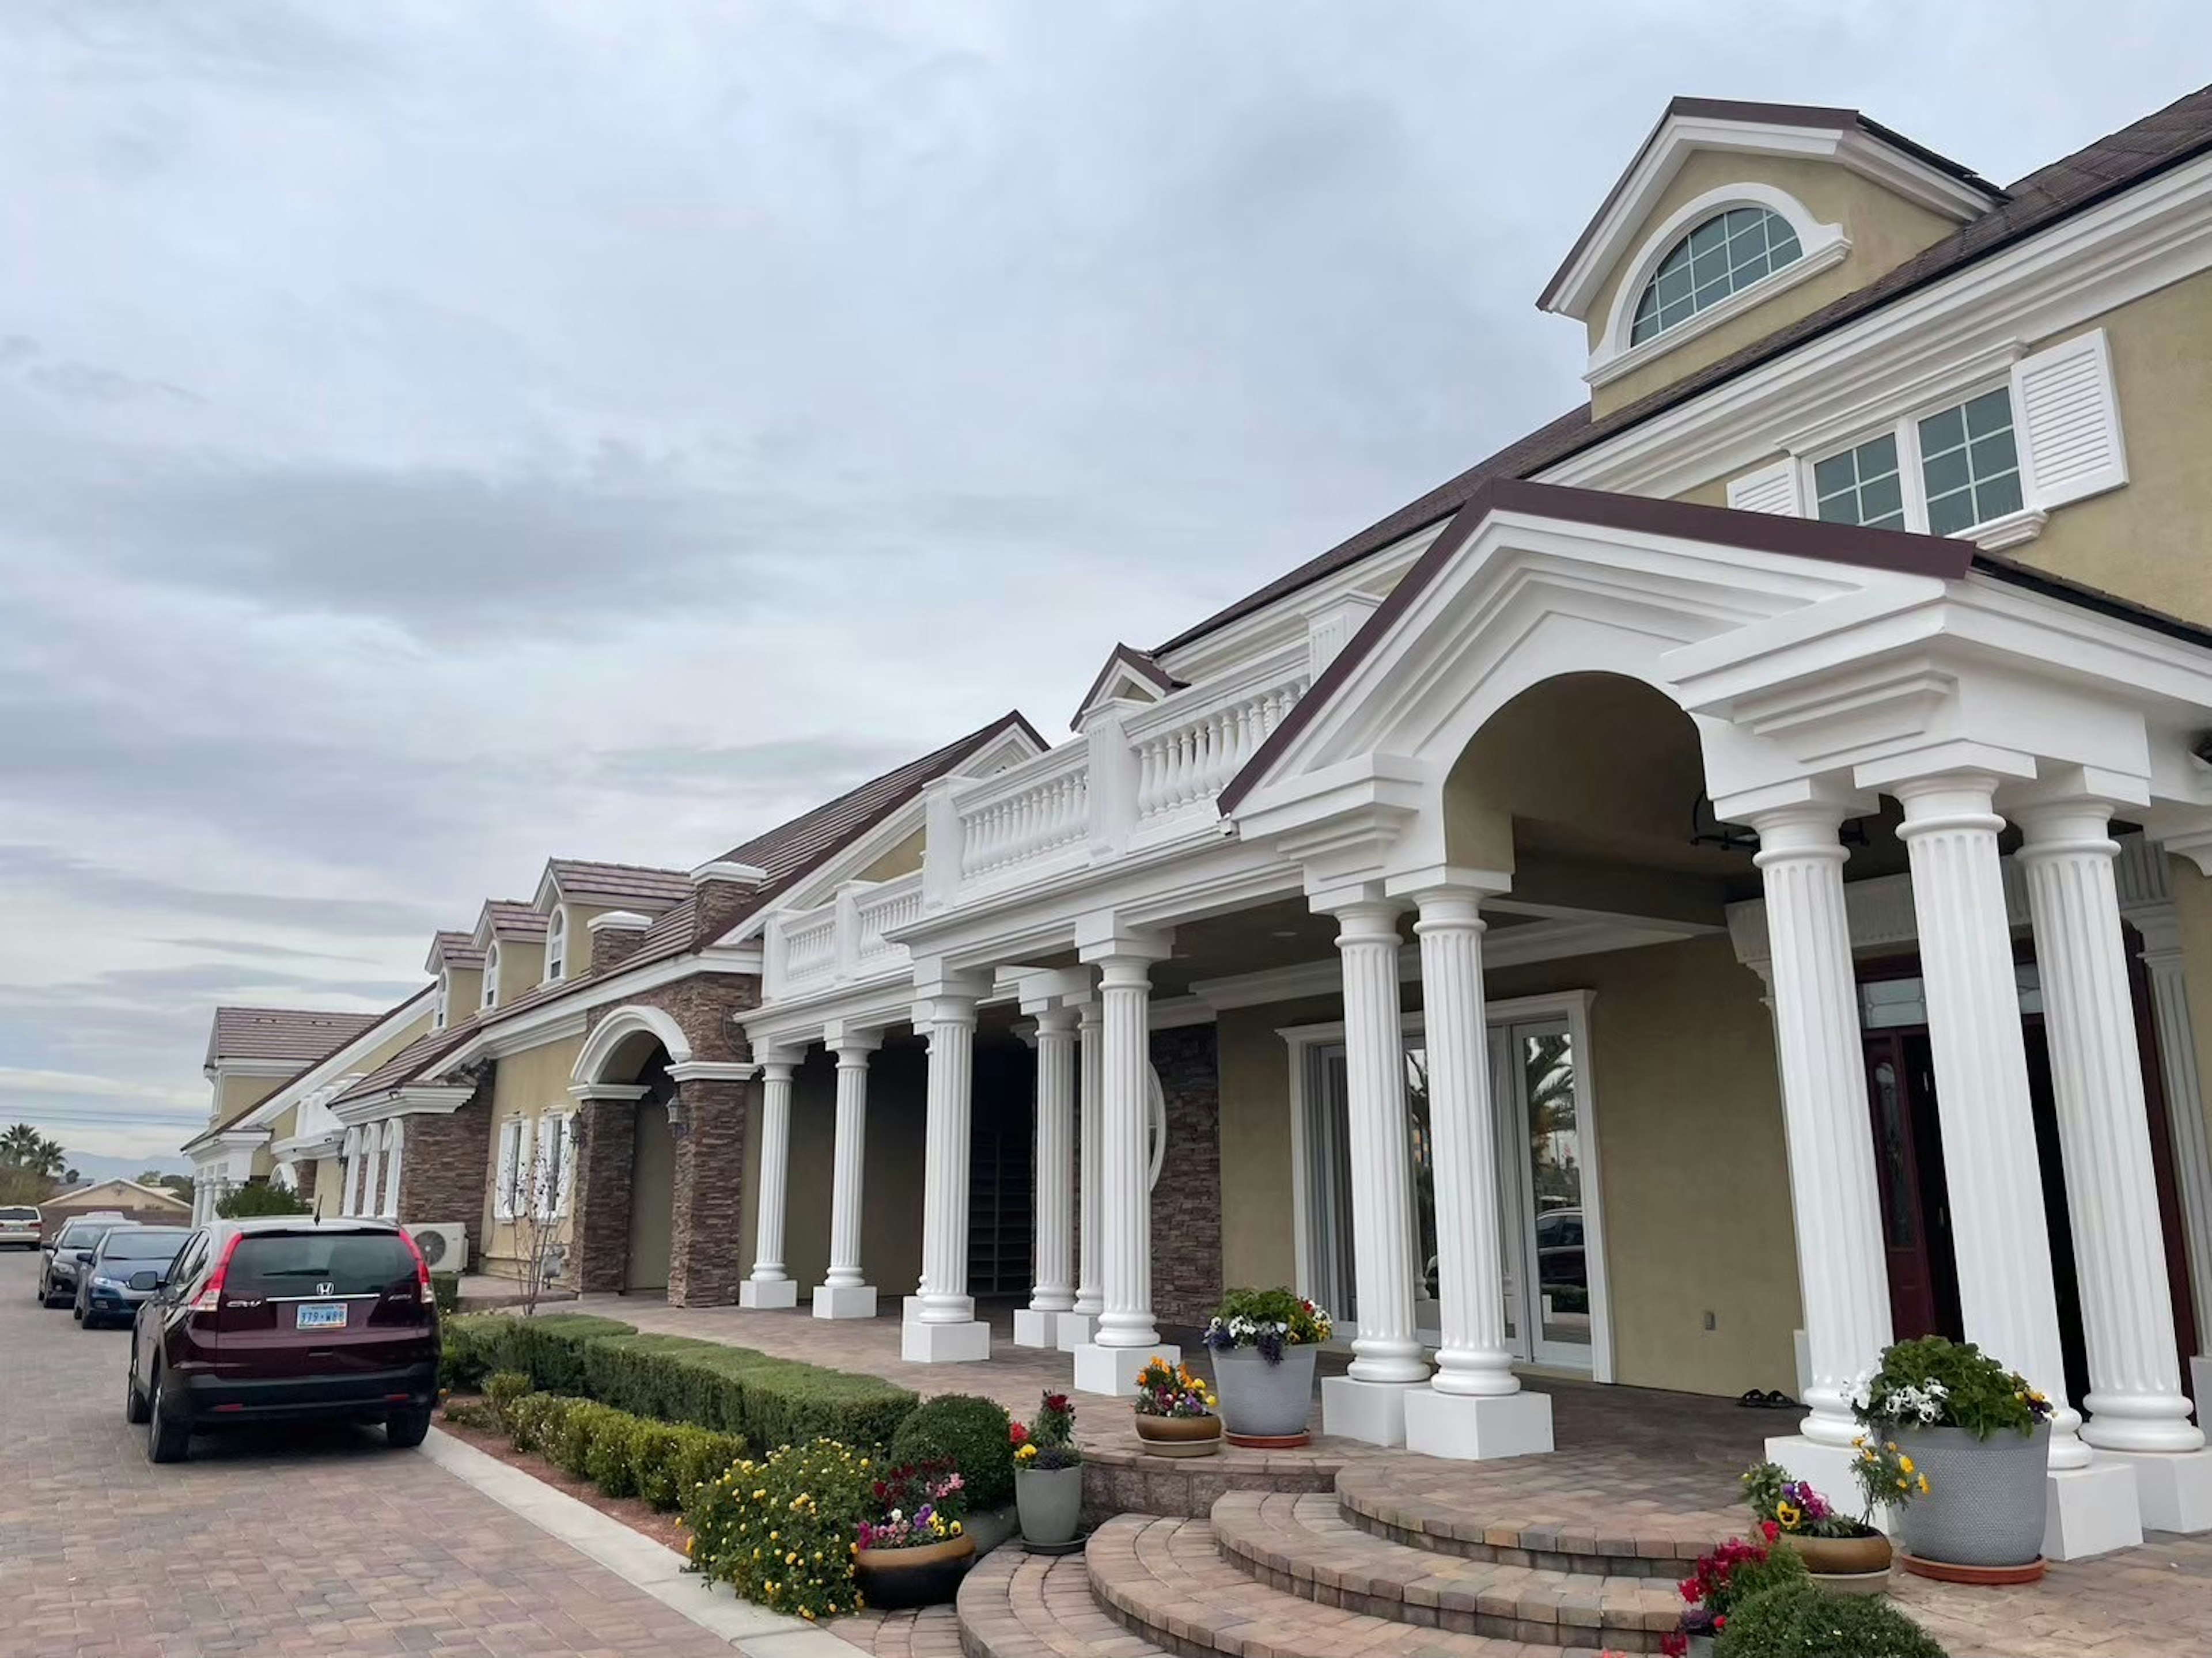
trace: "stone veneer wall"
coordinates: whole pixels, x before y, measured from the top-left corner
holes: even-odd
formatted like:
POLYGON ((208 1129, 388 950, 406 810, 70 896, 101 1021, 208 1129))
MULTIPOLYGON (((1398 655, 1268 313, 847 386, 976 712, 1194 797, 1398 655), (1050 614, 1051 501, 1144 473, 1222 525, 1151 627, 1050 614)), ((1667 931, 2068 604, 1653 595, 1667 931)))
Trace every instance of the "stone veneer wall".
POLYGON ((1166 1111, 1168 1143, 1160 1175, 1151 1199, 1151 1239, 1154 1311, 1163 1322, 1203 1325, 1223 1294, 1218 1084, 1215 1028, 1208 1023, 1158 1031, 1151 1038, 1151 1058, 1161 1080, 1166 1111))
POLYGON ((695 1079, 680 1084, 681 1120, 676 1127, 673 1206, 668 1302, 683 1307, 735 1303, 742 1278, 740 1239, 744 1217, 744 1133, 747 1113, 757 1083, 695 1079))
MULTIPOLYGON (((303 1201, 312 1205, 315 1198, 318 1163, 308 1158, 294 1164, 296 1195, 303 1201)), ((404 1190, 406 1171, 403 1157, 402 1179, 404 1190)))
POLYGON ((398 1213, 408 1224, 461 1223, 467 1228, 473 1256, 482 1254, 481 1231, 487 1173, 491 1091, 489 1071, 465 1105, 449 1114, 410 1114, 404 1117, 398 1213))
POLYGON ((618 1293, 626 1281, 637 1103, 630 1100, 599 1098, 581 1102, 579 1114, 580 1142, 571 1192, 572 1278, 581 1293, 618 1293))

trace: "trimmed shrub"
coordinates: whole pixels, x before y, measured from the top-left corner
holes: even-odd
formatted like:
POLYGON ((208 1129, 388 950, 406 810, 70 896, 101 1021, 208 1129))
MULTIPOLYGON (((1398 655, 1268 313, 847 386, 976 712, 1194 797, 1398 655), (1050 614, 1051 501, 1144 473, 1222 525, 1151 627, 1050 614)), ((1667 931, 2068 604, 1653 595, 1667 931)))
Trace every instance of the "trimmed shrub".
POLYGON ((993 1508, 1012 1498, 1014 1458, 1009 1412, 994 1400, 972 1395, 946 1394, 927 1400, 908 1414, 890 1442, 887 1460, 895 1466, 947 1460, 961 1474, 970 1508, 993 1508))
POLYGON ((603 1430, 617 1429, 626 1418, 621 1413, 586 1400, 574 1400, 556 1426, 541 1442, 541 1449, 563 1472, 577 1479, 591 1478, 591 1455, 597 1438, 603 1430))
POLYGON ((484 1378, 482 1389, 485 1401, 491 1408, 501 1429, 509 1428, 511 1410, 516 1402, 533 1391, 529 1376, 519 1371, 504 1370, 493 1373, 484 1378))
POLYGON ((636 1424, 630 1435, 631 1482, 636 1495, 657 1510, 670 1511, 681 1506, 683 1494, 690 1488, 682 1479, 677 1463, 679 1437, 685 1433, 701 1433, 705 1431, 643 1418, 633 1418, 636 1424))
POLYGON ((685 1496, 719 1479, 745 1456, 748 1447, 743 1437, 688 1425, 676 1429, 677 1442, 667 1465, 672 1479, 672 1499, 668 1506, 679 1507, 685 1496))
POLYGON ((458 1313, 459 1296, 458 1274, 447 1272, 432 1272, 431 1282, 435 1308, 441 1318, 452 1316, 458 1313))
POLYGON ((488 1402, 479 1400, 464 1398, 447 1400, 443 1410, 443 1418, 453 1425, 489 1432, 504 1432, 504 1426, 497 1412, 488 1402))
POLYGON ((589 1440, 583 1455, 584 1473, 605 1496, 616 1498, 637 1495, 635 1441, 640 1432, 649 1425, 641 1418, 604 1406, 594 1406, 590 1420, 589 1440))
POLYGON ((1745 1600, 1729 1617, 1715 1643, 1716 1658, 1945 1658, 1944 1649, 1909 1618, 1878 1596, 1831 1594, 1802 1580, 1765 1590, 1745 1600))
POLYGON ((524 1451, 538 1450, 550 1456, 558 1443, 569 1412, 580 1401, 565 1396, 534 1392, 514 1401, 508 1413, 508 1434, 514 1449, 524 1451))
POLYGON ((854 1582, 852 1550, 856 1527, 868 1513, 878 1471, 872 1459, 830 1440, 817 1440, 781 1448, 763 1461, 741 1461, 688 1496, 684 1509, 691 1565, 711 1579, 729 1583, 740 1597, 810 1620, 857 1609, 860 1601, 854 1582))

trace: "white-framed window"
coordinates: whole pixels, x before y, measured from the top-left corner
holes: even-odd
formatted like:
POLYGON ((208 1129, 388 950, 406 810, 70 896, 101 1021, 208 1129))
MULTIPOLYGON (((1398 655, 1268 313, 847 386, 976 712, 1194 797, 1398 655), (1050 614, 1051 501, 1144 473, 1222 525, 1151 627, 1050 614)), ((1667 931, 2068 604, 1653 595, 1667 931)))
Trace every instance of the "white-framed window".
POLYGON ((567 912, 564 905, 556 907, 550 921, 545 948, 544 979, 548 982, 558 982, 564 979, 567 938, 567 912))
POLYGON ((523 1192, 526 1190, 529 1120, 518 1116, 507 1119, 501 1125, 494 1206, 495 1218, 511 1221, 521 1213, 523 1192))
POLYGON ((1804 251, 1796 232, 1782 216, 1763 206, 1740 206, 1712 215, 1683 235, 1664 256, 1639 296, 1630 327, 1630 345, 1641 344, 1798 259, 1804 251))
POLYGON ((480 1003, 481 1008, 488 1011, 497 1006, 500 957, 500 946, 495 939, 487 950, 483 973, 483 982, 480 1003))
POLYGON ((450 969, 441 969, 434 998, 434 1029, 443 1030, 448 1023, 451 985, 450 969))
POLYGON ((1929 411, 1901 417, 1889 428, 1815 460, 1811 467, 1814 516, 1832 522, 1957 536, 2021 511, 2025 503, 2011 388, 1999 385, 1929 411))

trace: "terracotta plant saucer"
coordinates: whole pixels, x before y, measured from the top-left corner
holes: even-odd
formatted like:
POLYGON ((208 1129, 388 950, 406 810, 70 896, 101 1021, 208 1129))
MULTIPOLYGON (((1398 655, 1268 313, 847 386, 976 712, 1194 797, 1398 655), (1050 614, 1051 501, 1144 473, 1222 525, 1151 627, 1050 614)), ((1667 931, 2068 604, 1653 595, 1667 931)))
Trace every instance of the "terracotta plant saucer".
POLYGON ((1900 1551, 1896 1558, 1905 1571, 1932 1580, 1960 1584, 1991 1587, 2015 1586, 2038 1582, 2045 1575, 2046 1561, 2040 1556, 2029 1564, 2009 1566, 1973 1566, 1926 1560, 1900 1551))
POLYGON ((1285 1450, 1302 1448, 1310 1444, 1311 1434, 1307 1432, 1287 1436, 1251 1436, 1224 1432, 1223 1437, 1231 1444, 1240 1448, 1263 1450, 1285 1450))

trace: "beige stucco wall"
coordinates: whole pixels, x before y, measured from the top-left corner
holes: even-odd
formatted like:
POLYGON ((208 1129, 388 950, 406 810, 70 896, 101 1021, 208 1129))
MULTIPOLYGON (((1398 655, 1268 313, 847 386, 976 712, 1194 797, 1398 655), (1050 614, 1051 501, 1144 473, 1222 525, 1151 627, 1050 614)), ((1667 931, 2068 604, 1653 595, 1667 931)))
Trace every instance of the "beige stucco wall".
POLYGON ((220 1071, 211 1122, 227 1122, 241 1111, 270 1096, 286 1079, 285 1075, 241 1075, 226 1069, 220 1071))
POLYGON ((1843 262, 1664 353, 1637 370, 1593 391, 1593 413, 1601 417, 1867 284, 1954 229, 1954 222, 1832 162, 1703 152, 1690 157, 1630 240, 1624 264, 1610 276, 1588 319, 1588 337, 1593 350, 1604 335, 1616 295, 1656 228, 1686 203, 1714 189, 1747 181, 1765 184, 1796 197, 1820 223, 1840 223, 1852 245, 1843 262))
POLYGON ((342 1196, 343 1166, 342 1158, 332 1157, 318 1159, 314 1164, 313 1201, 316 1216, 336 1216, 342 1196))
MULTIPOLYGON (((542 982, 544 955, 542 942, 503 938, 499 942, 499 962, 498 1005, 506 1006, 542 982)), ((477 993, 481 994, 481 975, 477 993)))
POLYGON ((1222 1011, 1217 1021, 1222 1219, 1223 1283, 1225 1287, 1294 1285, 1296 1278, 1294 1163, 1291 1128, 1289 1049, 1279 1029, 1291 1026, 1332 1022, 1341 1018, 1340 998, 1324 998, 1222 1011))
POLYGON ((857 878, 876 882, 888 881, 919 870, 921 865, 925 839, 924 831, 917 829, 864 870, 857 878))
MULTIPOLYGON (((540 1126, 532 1129, 532 1146, 547 1113, 565 1116, 574 1106, 567 1089, 584 1039, 580 1034, 499 1059, 495 1072, 484 1191, 477 1229, 487 1262, 513 1263, 518 1255, 517 1228, 493 1218, 493 1189, 498 1176, 499 1134, 502 1125, 515 1115, 530 1117, 540 1126)), ((565 1238, 568 1224, 564 1218, 556 1230, 565 1238)), ((486 1270, 501 1270, 488 1264, 486 1270)))
POLYGON ((479 970, 449 968, 446 971, 448 1000, 448 1029, 465 1023, 479 1013, 483 975, 479 970))

